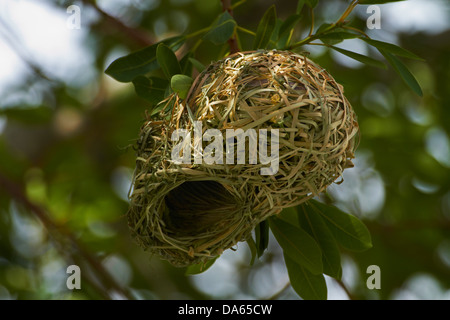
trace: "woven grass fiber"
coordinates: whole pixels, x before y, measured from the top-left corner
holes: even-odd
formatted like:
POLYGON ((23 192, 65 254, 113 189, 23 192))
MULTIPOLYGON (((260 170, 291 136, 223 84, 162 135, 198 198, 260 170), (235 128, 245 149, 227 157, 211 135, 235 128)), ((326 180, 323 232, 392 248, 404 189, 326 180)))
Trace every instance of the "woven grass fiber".
MULTIPOLYGON (((181 100, 177 94, 171 95, 158 106, 160 110, 154 117, 147 117, 142 126, 137 144, 137 161, 130 197, 130 206, 127 216, 132 235, 140 246, 178 266, 185 266, 196 263, 204 263, 251 236, 251 232, 258 223, 288 207, 298 205, 317 195, 342 175, 344 169, 352 166, 351 160, 359 140, 359 130, 355 113, 343 93, 343 89, 328 72, 304 56, 292 52, 272 50, 238 53, 211 64, 196 78, 186 98, 181 100), (260 163, 250 164, 247 160, 244 164, 228 163, 194 163, 194 152, 190 154, 191 164, 175 164, 172 158, 172 150, 179 141, 172 141, 172 133, 177 129, 187 129, 191 134, 191 139, 186 141, 194 151, 194 121, 201 121, 203 134, 207 129, 218 129, 225 138, 227 129, 260 130, 278 129, 278 145, 272 146, 269 141, 268 151, 278 146, 279 154, 278 171, 272 175, 262 175, 260 169, 270 165, 260 163)), ((203 141, 203 149, 209 143, 203 141)))

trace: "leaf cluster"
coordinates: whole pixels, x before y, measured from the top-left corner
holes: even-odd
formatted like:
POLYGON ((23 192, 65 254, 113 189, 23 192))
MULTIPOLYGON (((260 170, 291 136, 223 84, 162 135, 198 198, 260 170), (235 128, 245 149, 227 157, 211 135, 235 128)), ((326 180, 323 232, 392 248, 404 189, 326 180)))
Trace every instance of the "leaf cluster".
MULTIPOLYGON (((313 45, 324 46, 369 66, 386 69, 386 61, 416 95, 422 96, 423 92, 418 82, 400 58, 423 60, 415 54, 394 44, 372 39, 362 30, 351 26, 347 18, 358 4, 381 4, 397 1, 375 0, 352 1, 337 21, 322 24, 315 28, 314 21, 314 9, 320 4, 319 0, 298 0, 296 12, 282 20, 278 18, 275 5, 268 8, 261 18, 255 31, 249 30, 238 24, 229 11, 221 12, 209 27, 189 34, 169 38, 115 60, 104 72, 121 82, 131 82, 138 96, 148 101, 153 109, 171 93, 176 92, 181 99, 185 98, 193 81, 193 73, 204 71, 205 65, 196 58, 196 50, 203 41, 225 49, 230 39, 236 39, 240 50, 276 49, 281 50, 303 50, 304 46, 313 45), (368 55, 364 55, 335 46, 349 39, 358 39, 379 52, 386 60, 382 61, 368 55), (295 39, 299 32, 299 26, 304 19, 309 14, 311 23, 308 35, 302 39, 295 39), (191 39, 198 39, 188 52, 179 57, 183 45, 188 44, 191 39), (253 36, 253 41, 248 47, 240 42, 240 38, 243 34, 253 36)), ((252 263, 263 255, 268 246, 270 230, 282 248, 287 269, 292 287, 303 299, 324 299, 328 296, 324 275, 340 280, 342 275, 340 249, 355 251, 367 250, 372 246, 370 233, 363 223, 355 217, 336 208, 313 199, 297 207, 286 209, 279 215, 261 223, 256 227, 254 237, 247 240, 252 253, 252 263)), ((193 265, 187 269, 186 274, 197 274, 206 270, 214 263, 215 259, 204 265, 193 265)), ((229 53, 222 50, 218 60, 229 53)))

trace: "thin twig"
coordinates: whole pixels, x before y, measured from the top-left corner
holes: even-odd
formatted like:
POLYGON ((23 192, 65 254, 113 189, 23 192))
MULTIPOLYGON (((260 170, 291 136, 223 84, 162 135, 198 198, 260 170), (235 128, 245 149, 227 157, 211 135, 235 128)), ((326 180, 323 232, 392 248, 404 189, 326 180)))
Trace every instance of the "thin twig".
POLYGON ((315 21, 314 12, 313 8, 310 8, 311 22, 311 26, 310 31, 308 37, 312 36, 314 29, 315 21))
POLYGON ((247 0, 242 0, 240 1, 239 1, 232 5, 231 7, 233 10, 237 8, 239 6, 245 3, 247 0))
POLYGON ((125 34, 129 38, 133 39, 136 43, 142 46, 149 46, 155 42, 147 33, 140 29, 136 28, 132 28, 126 25, 118 19, 110 15, 104 11, 97 5, 95 1, 91 0, 81 0, 84 4, 92 6, 97 12, 101 14, 106 21, 108 23, 125 34))
POLYGON ((362 35, 367 38, 369 38, 369 36, 363 31, 353 27, 349 26, 342 26, 343 29, 347 29, 361 34, 362 35))
POLYGON ((347 17, 353 10, 358 4, 358 2, 357 0, 353 0, 344 12, 337 22, 337 24, 340 24, 344 22, 347 17))
POLYGON ((199 35, 203 33, 205 33, 211 29, 211 27, 207 27, 205 28, 204 28, 189 34, 184 37, 187 39, 189 39, 199 35))
POLYGON ((256 33, 252 31, 247 29, 240 26, 237 26, 237 30, 244 32, 253 36, 254 38, 256 35, 256 33))
POLYGON ((312 23, 309 35, 302 40, 291 45, 288 49, 292 50, 293 49, 303 45, 309 44, 313 41, 319 38, 326 33, 328 33, 339 27, 343 27, 348 22, 344 20, 353 10, 358 4, 358 0, 353 0, 349 5, 341 16, 336 22, 332 24, 327 28, 318 33, 313 34, 312 32, 314 27, 314 17, 312 9, 311 11, 312 19, 312 23))
MULTIPOLYGON (((228 41, 229 46, 230 50, 230 55, 236 53, 240 51, 236 37, 236 34, 233 34, 233 35, 228 41)), ((221 0, 223 12, 228 11, 231 16, 233 16, 233 12, 231 4, 231 0, 221 0)))
POLYGON ((350 291, 347 287, 342 281, 343 280, 339 280, 335 279, 336 281, 339 285, 345 292, 348 296, 350 300, 357 300, 357 299, 350 291))
POLYGON ((13 182, 4 175, 0 173, 0 188, 9 193, 11 197, 26 208, 30 212, 31 212, 41 221, 48 231, 56 232, 58 233, 70 241, 77 251, 96 272, 97 276, 102 277, 103 283, 108 285, 109 289, 113 290, 128 299, 135 299, 125 288, 121 287, 99 261, 87 250, 84 247, 72 233, 71 231, 63 226, 56 224, 50 217, 44 208, 33 203, 29 200, 21 187, 17 184, 13 182))

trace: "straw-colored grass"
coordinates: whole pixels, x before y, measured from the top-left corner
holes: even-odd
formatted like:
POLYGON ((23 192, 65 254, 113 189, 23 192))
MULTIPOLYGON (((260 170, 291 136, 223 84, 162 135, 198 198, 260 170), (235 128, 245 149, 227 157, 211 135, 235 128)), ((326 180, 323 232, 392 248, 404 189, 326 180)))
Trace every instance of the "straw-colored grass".
POLYGON ((271 215, 279 213, 283 208, 295 206, 317 195, 340 176, 345 168, 352 166, 351 161, 358 143, 359 131, 355 114, 343 93, 343 89, 328 72, 306 57, 288 51, 258 51, 235 54, 212 64, 196 78, 186 99, 182 100, 175 94, 163 101, 161 110, 157 117, 149 117, 142 126, 137 146, 137 160, 128 215, 129 225, 138 244, 153 253, 158 254, 178 267, 206 261, 219 255, 225 250, 248 238, 256 225, 271 215), (225 138, 225 129, 279 129, 279 171, 274 175, 260 175, 260 168, 270 166, 262 163, 253 164, 195 164, 175 164, 171 158, 172 149, 177 142, 170 141, 173 130, 180 128, 193 131, 193 121, 202 121, 203 131, 210 129, 219 129, 225 138))

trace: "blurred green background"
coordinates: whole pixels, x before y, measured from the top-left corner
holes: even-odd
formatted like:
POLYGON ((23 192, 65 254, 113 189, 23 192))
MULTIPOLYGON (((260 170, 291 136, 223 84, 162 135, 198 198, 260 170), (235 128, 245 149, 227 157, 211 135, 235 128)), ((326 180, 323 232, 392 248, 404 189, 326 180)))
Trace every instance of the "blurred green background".
MULTIPOLYGON (((136 96, 132 85, 118 83, 102 72, 116 58, 167 37, 192 32, 208 26, 221 11, 220 0, 141 0, 25 1, 3 0, 0 4, 0 299, 298 299, 289 285, 281 251, 273 237, 263 258, 250 268, 250 252, 244 242, 234 250, 227 250, 211 269, 200 275, 185 277, 183 269, 174 268, 157 257, 150 256, 132 242, 126 221, 127 195, 135 159, 132 147, 145 114, 147 103, 136 96), (66 287, 67 267, 73 263, 81 267, 81 290, 70 290, 66 287), (66 23, 71 14, 65 11, 70 4, 81 8, 81 29, 69 29, 66 23)), ((344 86, 346 95, 358 114, 362 137, 354 167, 345 171, 343 184, 331 186, 328 191, 337 206, 359 217, 366 223, 373 237, 373 248, 363 253, 343 252, 343 281, 351 297, 334 280, 327 278, 329 299, 450 299, 450 6, 446 0, 410 0, 381 6, 381 30, 366 30, 372 38, 397 44, 425 58, 426 62, 404 60, 423 88, 424 98, 417 97, 393 71, 368 67, 322 47, 310 46, 304 48, 344 86), (367 268, 377 264, 381 270, 381 290, 370 290, 366 288, 367 268)), ((266 9, 275 2, 279 18, 283 19, 295 11, 297 1, 247 0, 234 10, 234 16, 239 25, 254 30, 266 9)), ((316 25, 336 20, 350 1, 321 0, 315 12, 316 25)), ((206 64, 216 58, 221 49, 205 43, 197 49, 195 58, 206 64)), ((360 40, 350 40, 338 45, 343 48, 379 57, 360 40)), ((367 6, 358 6, 351 16, 352 25, 364 27, 368 17, 367 6)), ((309 31, 310 20, 306 14, 298 29, 298 37, 309 31)), ((251 38, 242 37, 243 47, 251 47, 251 38)))

